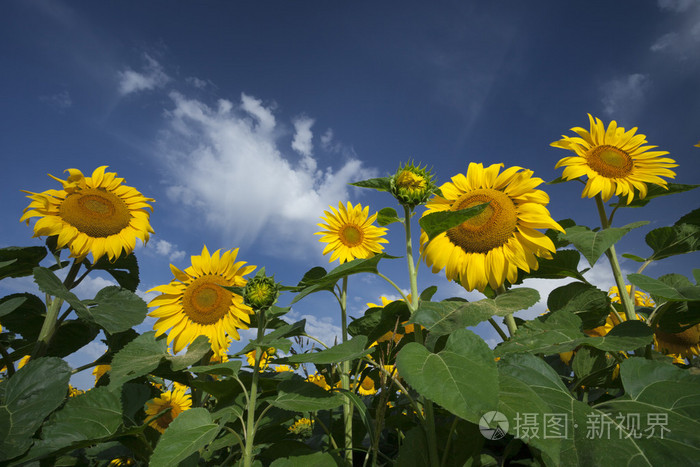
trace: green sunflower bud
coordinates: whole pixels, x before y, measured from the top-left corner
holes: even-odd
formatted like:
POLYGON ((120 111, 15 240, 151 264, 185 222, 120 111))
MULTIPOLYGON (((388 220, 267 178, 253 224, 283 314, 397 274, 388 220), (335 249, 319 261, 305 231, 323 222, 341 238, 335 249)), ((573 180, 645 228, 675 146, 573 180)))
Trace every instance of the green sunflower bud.
POLYGON ((412 208, 427 201, 437 188, 433 180, 434 177, 426 167, 417 166, 410 162, 400 167, 390 180, 390 186, 391 192, 400 204, 412 208))
POLYGON ((244 289, 243 297, 244 303, 252 308, 256 311, 269 309, 277 300, 280 293, 280 285, 275 282, 273 277, 268 277, 263 274, 257 275, 248 281, 244 289))

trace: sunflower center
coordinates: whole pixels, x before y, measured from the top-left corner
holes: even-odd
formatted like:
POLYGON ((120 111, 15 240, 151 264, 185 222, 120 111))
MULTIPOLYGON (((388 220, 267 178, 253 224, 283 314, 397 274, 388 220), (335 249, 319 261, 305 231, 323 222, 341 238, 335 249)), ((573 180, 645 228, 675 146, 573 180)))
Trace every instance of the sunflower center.
MULTIPOLYGON (((156 419, 156 424, 162 428, 167 429, 169 425, 170 425, 174 418, 173 412, 176 408, 172 408, 170 411, 164 414, 156 419)), ((163 407, 163 409, 165 408, 167 407, 163 407)))
POLYGON ((113 193, 100 189, 93 188, 81 190, 68 195, 59 208, 60 217, 79 231, 91 237, 107 237, 117 234, 129 225, 131 218, 129 209, 125 202, 113 193))
POLYGON ((633 161, 628 153, 616 147, 609 145, 603 145, 593 148, 587 156, 588 165, 599 174, 605 177, 612 178, 618 178, 627 176, 633 170, 633 161))
POLYGON ((229 291, 219 286, 221 285, 226 286, 230 285, 220 276, 214 275, 205 275, 195 279, 187 286, 182 298, 184 313, 194 322, 203 325, 209 325, 217 322, 228 313, 232 303, 232 293, 229 291))
POLYGON ((488 202, 491 203, 481 213, 473 217, 456 227, 449 229, 446 233, 449 240, 455 245, 460 247, 467 253, 484 253, 506 243, 515 230, 517 223, 517 213, 515 205, 509 196, 502 192, 494 189, 485 188, 475 190, 464 194, 454 202, 451 208, 454 211, 464 209, 488 202))
POLYGON ((345 246, 350 247, 354 247, 362 244, 363 238, 363 233, 361 229, 354 225, 345 225, 339 232, 339 236, 341 241, 345 246))

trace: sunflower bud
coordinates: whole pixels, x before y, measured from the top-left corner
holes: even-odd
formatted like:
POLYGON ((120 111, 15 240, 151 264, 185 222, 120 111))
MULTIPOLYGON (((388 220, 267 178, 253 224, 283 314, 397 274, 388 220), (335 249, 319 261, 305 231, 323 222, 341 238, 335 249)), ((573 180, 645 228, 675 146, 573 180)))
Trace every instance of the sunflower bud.
POLYGON ((266 277, 263 272, 249 280, 245 287, 243 296, 245 304, 257 311, 262 310, 266 310, 272 306, 278 299, 280 291, 280 285, 275 282, 273 277, 266 277))
POLYGON ((416 166, 411 162, 399 167, 397 171, 391 178, 390 182, 391 192, 400 204, 412 208, 420 204, 424 204, 436 190, 436 186, 433 180, 433 176, 426 167, 416 166))

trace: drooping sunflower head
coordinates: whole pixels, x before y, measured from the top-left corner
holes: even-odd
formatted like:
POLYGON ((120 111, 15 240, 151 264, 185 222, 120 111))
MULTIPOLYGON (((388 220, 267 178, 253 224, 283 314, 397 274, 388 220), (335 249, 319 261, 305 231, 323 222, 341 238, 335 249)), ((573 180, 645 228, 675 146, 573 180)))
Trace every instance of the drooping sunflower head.
POLYGON ((391 192, 400 204, 412 208, 420 204, 424 204, 430 197, 435 192, 436 186, 433 180, 434 177, 426 167, 416 166, 411 162, 399 167, 396 173, 391 177, 390 182, 391 192))
POLYGON ((293 434, 305 437, 311 436, 313 429, 313 420, 306 418, 301 418, 289 427, 288 430, 293 434))
POLYGON ((696 324, 679 333, 673 333, 665 332, 657 328, 654 332, 654 345, 656 349, 666 354, 674 354, 681 357, 690 359, 700 355, 700 324, 696 324))
POLYGON ((151 421, 149 425, 157 430, 161 433, 165 431, 172 421, 184 411, 191 408, 192 403, 190 395, 181 390, 172 390, 161 394, 160 396, 146 403, 146 408, 145 412, 148 418, 152 417, 166 409, 170 408, 170 411, 151 421))
POLYGON ((360 203, 355 206, 348 202, 347 207, 340 201, 338 210, 329 205, 332 212, 324 211, 325 217, 320 217, 327 224, 317 224, 323 231, 314 233, 323 236, 318 240, 329 244, 324 249, 323 254, 332 253, 329 262, 339 259, 341 264, 358 258, 366 259, 382 252, 384 248, 380 243, 389 243, 384 237, 388 229, 374 226, 373 222, 377 219, 377 213, 369 217, 369 207, 362 207, 360 203))
POLYGON ((552 219, 546 207, 550 199, 544 191, 534 189, 544 181, 532 176, 533 172, 519 167, 511 167, 500 173, 503 164, 494 164, 485 168, 482 164, 470 163, 466 174, 459 174, 440 187, 443 196, 436 196, 427 203, 425 215, 440 211, 457 211, 485 203, 491 203, 481 213, 437 236, 430 243, 425 232, 421 234, 421 255, 435 274, 444 268, 448 279, 458 281, 469 291, 476 289, 482 292, 488 284, 495 289, 504 284, 506 280, 515 283, 519 269, 529 272, 538 268, 537 257, 550 258, 555 246, 548 237, 536 229, 555 229, 563 232, 562 227, 552 219))
POLYGON ((134 188, 123 185, 124 179, 118 178, 116 173, 104 171, 108 166, 101 166, 94 170, 91 177, 85 177, 79 169, 66 169, 70 176, 65 181, 49 175, 62 184, 62 190, 50 190, 40 193, 27 192, 32 201, 25 210, 20 220, 29 223, 30 218, 39 217, 34 226, 34 237, 43 236, 57 236, 57 248, 69 247, 71 257, 82 259, 92 252, 94 263, 106 254, 113 261, 122 254, 129 254, 134 250, 137 237, 145 244, 153 231, 150 225, 148 209, 152 210, 153 199, 145 197, 134 188))
POLYGON ((577 155, 563 158, 557 162, 555 168, 564 167, 562 177, 566 180, 576 179, 585 175, 587 180, 581 197, 593 197, 600 193, 604 202, 608 201, 613 195, 626 196, 628 205, 633 199, 636 190, 641 198, 645 198, 647 191, 647 182, 666 187, 668 182, 660 177, 675 178, 675 173, 669 168, 677 166, 674 160, 663 156, 667 155, 668 151, 652 151, 656 146, 647 146, 646 135, 636 134, 637 128, 633 128, 627 131, 612 120, 606 129, 601 119, 594 119, 589 113, 590 131, 576 126, 570 130, 578 134, 576 138, 563 135, 561 140, 553 142, 551 146, 569 150, 577 155))
POLYGON ((157 307, 148 314, 158 319, 154 325, 157 337, 172 328, 168 335, 168 344, 173 343, 173 350, 177 353, 200 335, 207 335, 215 352, 222 348, 228 348, 227 336, 239 341, 238 329, 248 329, 252 309, 243 302, 243 297, 222 287, 244 287, 247 281, 244 276, 254 270, 257 266, 247 265, 244 261, 236 262, 238 249, 221 253, 219 249, 211 255, 204 245, 201 255, 191 256, 191 266, 183 271, 172 265, 170 266, 175 278, 171 283, 149 289, 162 293, 149 303, 149 307, 157 307))

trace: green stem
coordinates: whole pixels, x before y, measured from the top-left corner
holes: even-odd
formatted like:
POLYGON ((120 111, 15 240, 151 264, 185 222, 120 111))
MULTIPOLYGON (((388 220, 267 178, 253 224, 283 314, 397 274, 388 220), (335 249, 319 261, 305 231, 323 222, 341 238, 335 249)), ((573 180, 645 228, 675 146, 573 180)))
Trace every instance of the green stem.
MULTIPOLYGON (((508 329, 511 338, 515 333, 517 329, 517 326, 512 313, 508 313, 504 318, 504 321, 508 329)), ((501 284, 495 291, 497 295, 503 295, 506 291, 505 286, 501 284)))
MULTIPOLYGON (((260 363, 263 351, 261 347, 257 347, 251 385, 250 396, 247 409, 247 421, 245 427, 245 449, 243 455, 243 462, 245 467, 251 467, 253 459, 252 453, 254 445, 255 429, 255 413, 256 405, 260 363)), ((264 310, 258 310, 258 318, 257 343, 261 342, 264 335, 265 324, 264 317, 264 310)))
POLYGON ((405 302, 408 303, 408 300, 406 296, 403 291, 399 288, 397 284, 396 284, 389 278, 383 274, 378 272, 376 274, 380 277, 384 279, 397 290, 400 295, 405 302))
MULTIPOLYGON (((634 307, 634 303, 627 292, 624 279, 617 257, 614 245, 611 245, 606 252, 606 256, 608 257, 616 284, 618 288, 618 294, 621 300, 627 320, 637 320, 634 307)), ((602 230, 610 227, 601 195, 597 194, 595 198, 601 223, 602 230)))
POLYGON ((410 284, 411 301, 406 300, 410 310, 411 314, 416 312, 418 305, 417 270, 413 257, 412 239, 411 230, 411 208, 404 206, 405 217, 404 220, 406 239, 406 253, 410 284))
POLYGON ((330 348, 330 347, 323 342, 317 338, 306 333, 301 334, 301 335, 316 342, 320 344, 327 349, 330 348))
POLYGON ((497 332, 499 335, 503 340, 504 341, 508 340, 508 337, 504 332, 501 327, 497 324, 493 318, 489 318, 488 321, 497 332))
POLYGON ((449 431, 446 442, 441 464, 441 467, 444 467, 446 464, 448 455, 450 451, 453 434, 459 419, 455 417, 449 431))
MULTIPOLYGON (((344 442, 344 456, 346 461, 349 465, 353 465, 352 421, 353 413, 353 407, 351 401, 346 397, 343 403, 344 442)), ((348 337, 347 328, 347 291, 348 281, 347 276, 342 279, 342 287, 340 299, 341 311, 341 323, 342 341, 346 342, 348 337)), ((341 387, 346 390, 350 390, 350 362, 346 360, 341 362, 341 387)))

